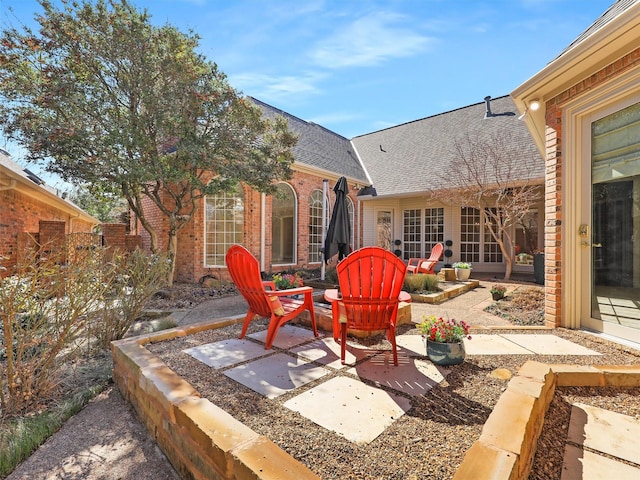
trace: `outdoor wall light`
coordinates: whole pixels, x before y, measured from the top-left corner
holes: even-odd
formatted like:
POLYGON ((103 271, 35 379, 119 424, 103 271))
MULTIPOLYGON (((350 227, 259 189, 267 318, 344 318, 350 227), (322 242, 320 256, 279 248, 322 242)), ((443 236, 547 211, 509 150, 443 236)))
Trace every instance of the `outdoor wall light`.
POLYGON ((534 99, 529 103, 529 107, 528 108, 532 111, 537 111, 540 107, 540 101, 536 99, 534 99))

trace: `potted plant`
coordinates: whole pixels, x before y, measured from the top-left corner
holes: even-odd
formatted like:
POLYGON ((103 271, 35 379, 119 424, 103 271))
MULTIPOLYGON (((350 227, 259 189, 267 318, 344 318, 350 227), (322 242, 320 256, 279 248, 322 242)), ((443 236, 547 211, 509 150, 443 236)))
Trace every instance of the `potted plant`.
POLYGON ((464 338, 472 339, 469 333, 470 327, 466 322, 453 319, 446 319, 432 315, 425 318, 417 327, 426 342, 426 350, 428 358, 435 364, 440 365, 456 365, 462 363, 466 355, 464 344, 464 338))
POLYGON ((302 278, 296 273, 292 274, 280 273, 275 273, 272 278, 275 285, 278 290, 283 290, 300 287, 304 285, 302 278))
POLYGON ((471 263, 467 262, 456 262, 452 265, 455 271, 456 279, 460 281, 465 281, 469 278, 472 268, 471 263))
POLYGON ((490 291, 492 295, 493 300, 496 301, 501 299, 504 298, 507 288, 503 285, 499 284, 495 284, 491 287, 490 291))

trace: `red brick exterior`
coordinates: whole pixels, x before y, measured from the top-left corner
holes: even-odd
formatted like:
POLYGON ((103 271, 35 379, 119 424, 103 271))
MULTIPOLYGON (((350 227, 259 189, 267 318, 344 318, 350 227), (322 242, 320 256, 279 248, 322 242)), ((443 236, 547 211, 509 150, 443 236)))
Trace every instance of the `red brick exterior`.
POLYGON ((37 200, 14 189, 0 190, 0 266, 5 268, 4 273, 10 272, 16 264, 18 256, 18 237, 26 232, 37 235, 40 230, 41 222, 62 222, 62 227, 53 227, 45 223, 44 228, 49 239, 56 236, 49 230, 49 226, 58 233, 61 228, 63 234, 70 232, 70 222, 72 222, 72 232, 90 232, 93 225, 72 217, 52 204, 37 200))
POLYGON ((562 124, 563 107, 570 101, 622 74, 640 65, 640 49, 636 49, 569 88, 546 102, 546 182, 545 205, 545 277, 546 297, 545 318, 547 326, 554 327, 560 326, 562 316, 561 299, 563 286, 561 243, 562 211, 569 206, 563 204, 562 187, 563 173, 562 124))
MULTIPOLYGON (((204 200, 201 200, 197 210, 192 219, 178 234, 178 247, 174 280, 178 282, 193 283, 197 282, 205 276, 210 275, 228 280, 227 270, 223 268, 206 268, 204 263, 205 253, 204 235, 205 229, 204 200)), ((301 172, 294 172, 292 179, 287 182, 294 190, 297 203, 297 263, 282 268, 304 268, 308 267, 309 249, 309 223, 310 199, 312 192, 323 188, 323 177, 301 172)), ((262 194, 249 188, 244 188, 244 228, 242 244, 254 254, 260 262, 262 226, 261 209, 262 194)), ((264 237, 265 255, 264 261, 265 269, 268 273, 272 272, 272 240, 271 236, 272 196, 265 196, 264 237)), ((167 221, 156 206, 147 201, 145 212, 147 219, 158 230, 160 250, 165 250, 167 242, 167 221)), ((140 234, 144 248, 149 249, 150 245, 149 235, 139 223, 132 227, 140 234)), ((354 189, 349 196, 356 206, 356 193, 354 189)), ((355 225, 359 225, 358 212, 354 207, 355 225)), ((336 198, 330 189, 328 194, 331 202, 336 198)), ((313 264, 309 266, 319 268, 321 264, 313 264)), ((330 188, 336 182, 330 181, 330 188)), ((358 238, 354 231, 353 236, 358 238)))

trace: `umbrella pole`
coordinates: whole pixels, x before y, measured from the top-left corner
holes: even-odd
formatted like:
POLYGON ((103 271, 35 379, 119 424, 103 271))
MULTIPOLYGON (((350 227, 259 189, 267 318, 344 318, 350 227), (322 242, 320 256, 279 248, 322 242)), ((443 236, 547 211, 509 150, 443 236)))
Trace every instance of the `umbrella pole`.
POLYGON ((324 244, 327 232, 327 200, 326 202, 328 187, 328 179, 323 179, 322 202, 322 242, 321 269, 321 280, 324 281, 325 279, 325 275, 326 261, 324 253, 324 244))

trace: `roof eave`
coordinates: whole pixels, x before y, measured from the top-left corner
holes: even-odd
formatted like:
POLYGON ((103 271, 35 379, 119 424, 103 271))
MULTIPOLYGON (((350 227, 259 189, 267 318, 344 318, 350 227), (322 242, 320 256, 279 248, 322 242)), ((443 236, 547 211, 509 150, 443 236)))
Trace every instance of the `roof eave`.
POLYGON ((640 46, 640 36, 637 31, 640 26, 640 2, 630 7, 624 12, 607 23, 557 58, 536 74, 518 87, 510 94, 520 112, 526 112, 524 120, 532 134, 538 150, 544 156, 545 109, 541 108, 535 112, 526 111, 528 103, 536 98, 544 105, 546 101, 571 87, 640 46))
POLYGON ((53 193, 35 184, 30 180, 9 169, 3 169, 3 174, 11 180, 15 181, 13 189, 35 200, 54 206, 65 213, 85 222, 89 223, 92 227, 103 223, 96 218, 88 214, 83 210, 72 203, 62 199, 53 193))

